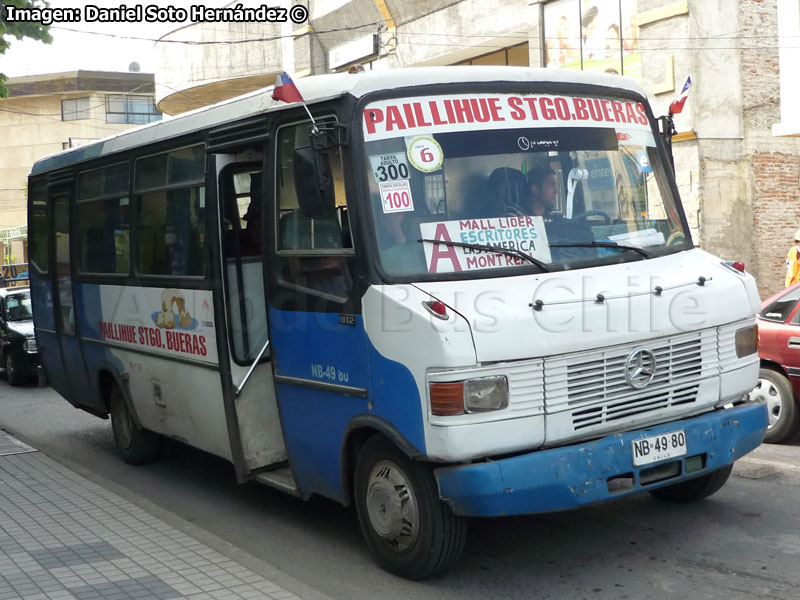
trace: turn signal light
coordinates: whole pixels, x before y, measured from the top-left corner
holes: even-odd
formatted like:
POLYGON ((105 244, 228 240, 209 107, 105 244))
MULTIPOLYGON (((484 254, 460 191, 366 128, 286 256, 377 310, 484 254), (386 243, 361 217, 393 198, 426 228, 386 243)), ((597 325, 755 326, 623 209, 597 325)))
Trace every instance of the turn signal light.
POLYGON ((738 358, 740 358, 757 353, 758 349, 758 329, 756 324, 752 326, 740 329, 736 332, 735 339, 736 353, 738 358))
POLYGON ((438 300, 433 301, 425 301, 422 303, 426 310, 434 316, 440 319, 445 320, 449 319, 449 315, 447 313, 447 308, 444 302, 438 300))
POLYGON ((442 416, 447 416, 460 415, 465 413, 464 402, 464 381, 458 382, 442 382, 430 384, 430 397, 432 414, 442 416))
POLYGON ((744 274, 745 272, 745 263, 740 261, 724 261, 721 263, 725 266, 737 271, 738 272, 744 274))

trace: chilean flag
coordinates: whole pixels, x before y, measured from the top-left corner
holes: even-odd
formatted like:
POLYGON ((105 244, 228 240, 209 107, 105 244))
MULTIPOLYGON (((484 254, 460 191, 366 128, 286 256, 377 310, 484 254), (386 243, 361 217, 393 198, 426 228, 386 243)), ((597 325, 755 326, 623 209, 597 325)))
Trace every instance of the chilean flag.
POLYGON ((286 72, 282 72, 276 79, 272 95, 273 99, 289 103, 298 102, 303 102, 302 96, 291 78, 286 72))
POLYGON ((691 77, 687 77, 686 82, 678 98, 676 99, 670 104, 669 111, 670 114, 677 114, 681 113, 685 103, 688 97, 692 84, 691 77))

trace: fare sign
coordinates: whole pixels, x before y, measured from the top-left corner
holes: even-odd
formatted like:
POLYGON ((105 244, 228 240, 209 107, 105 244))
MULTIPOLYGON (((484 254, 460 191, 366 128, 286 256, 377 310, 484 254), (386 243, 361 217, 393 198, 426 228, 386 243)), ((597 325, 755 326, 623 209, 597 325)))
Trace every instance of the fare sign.
POLYGON ((425 252, 428 271, 432 273, 457 272, 490 268, 499 268, 528 265, 531 261, 501 250, 517 250, 545 262, 550 262, 551 258, 543 218, 531 216, 512 216, 508 217, 446 221, 425 223, 420 225, 421 234, 424 239, 448 241, 469 244, 475 244, 497 248, 498 252, 473 248, 425 242, 425 252))

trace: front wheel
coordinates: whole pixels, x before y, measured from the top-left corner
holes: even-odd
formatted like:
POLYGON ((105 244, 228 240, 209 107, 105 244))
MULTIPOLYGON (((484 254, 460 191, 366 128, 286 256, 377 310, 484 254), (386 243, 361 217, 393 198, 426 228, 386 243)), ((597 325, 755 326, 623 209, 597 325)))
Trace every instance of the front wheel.
POLYGON ((110 414, 113 433, 116 445, 124 461, 130 464, 139 465, 153 461, 158 455, 160 443, 160 439, 155 433, 139 428, 136 424, 131 414, 122 392, 118 387, 114 386, 111 393, 110 404, 110 414))
POLYGON ((454 514, 439 498, 437 486, 430 468, 424 464, 413 462, 385 438, 377 435, 369 439, 358 455, 355 471, 355 502, 362 533, 381 567, 396 575, 410 579, 421 579, 446 570, 456 562, 462 553, 466 541, 467 519, 454 514))
POLYGON ((650 492, 653 496, 662 500, 685 503, 703 499, 719 491, 727 481, 731 473, 733 465, 728 466, 717 469, 705 475, 685 481, 653 490, 650 492))

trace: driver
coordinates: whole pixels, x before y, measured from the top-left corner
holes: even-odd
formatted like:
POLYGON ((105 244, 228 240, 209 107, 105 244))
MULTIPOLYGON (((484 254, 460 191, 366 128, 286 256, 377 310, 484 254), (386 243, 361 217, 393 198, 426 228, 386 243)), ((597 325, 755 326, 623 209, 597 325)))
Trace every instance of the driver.
POLYGON ((529 193, 527 211, 531 216, 545 216, 553 210, 558 196, 558 189, 556 177, 556 173, 553 169, 542 166, 535 166, 528 173, 528 178, 529 193))
MULTIPOLYGON (((557 173, 547 166, 537 165, 530 169, 527 176, 529 190, 529 194, 526 205, 523 209, 528 215, 545 217, 545 230, 550 244, 584 244, 591 243, 594 238, 591 230, 586 222, 581 220, 565 219, 561 214, 554 211, 558 195, 557 173)), ((557 247, 551 249, 552 260, 564 260, 596 257, 596 249, 577 246, 562 248, 557 247)))

